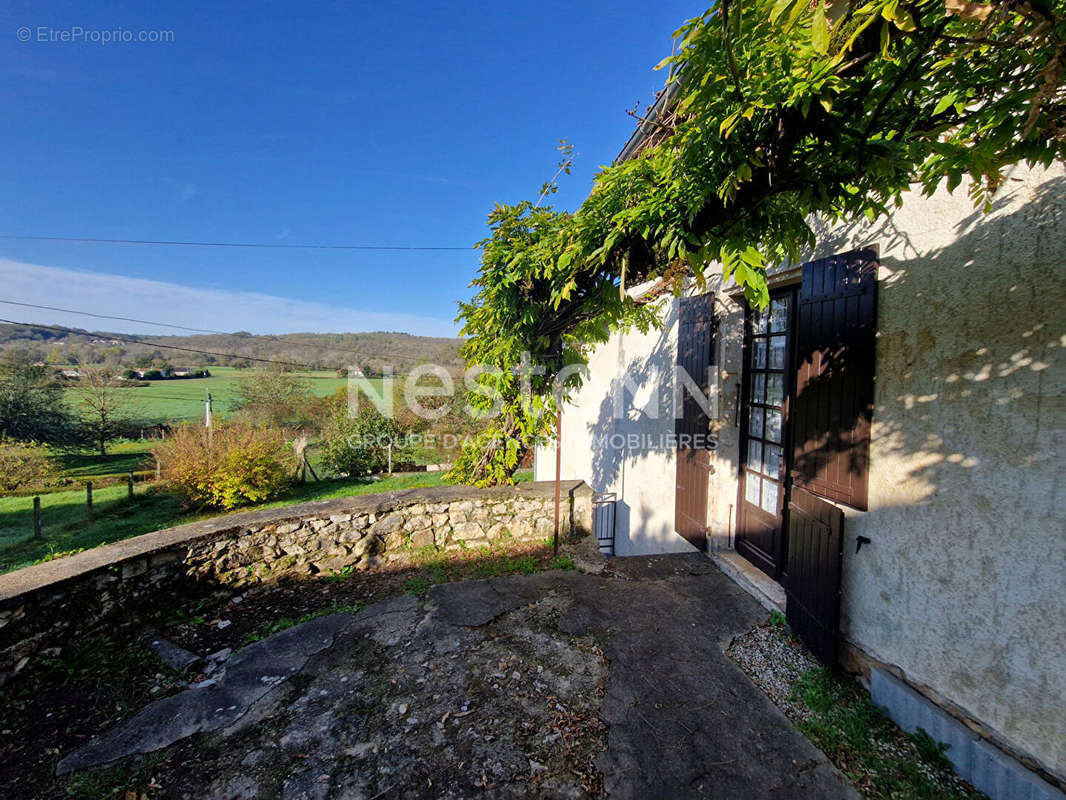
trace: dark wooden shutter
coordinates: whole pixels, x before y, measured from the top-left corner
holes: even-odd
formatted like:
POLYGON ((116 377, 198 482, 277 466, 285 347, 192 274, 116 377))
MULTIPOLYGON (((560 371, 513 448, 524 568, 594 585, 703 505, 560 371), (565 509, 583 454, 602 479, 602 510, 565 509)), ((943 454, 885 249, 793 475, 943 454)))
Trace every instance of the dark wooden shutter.
POLYGON ((804 264, 797 311, 795 400, 791 415, 793 435, 792 484, 829 499, 866 511, 870 431, 874 399, 877 269, 878 255, 875 249, 862 249, 804 264))
POLYGON ((790 627, 821 661, 830 666, 835 666, 838 639, 844 515, 841 509, 795 486, 791 490, 788 519, 788 545, 787 566, 783 581, 786 594, 786 616, 790 627))
MULTIPOLYGON (((687 390, 683 392, 683 405, 675 422, 675 432, 680 440, 676 454, 675 531, 700 550, 706 550, 709 477, 715 470, 710 462, 708 417, 687 390)), ((708 369, 715 361, 714 298, 712 293, 695 297, 681 298, 679 316, 677 365, 685 369, 706 396, 713 376, 708 369)))
MULTIPOLYGON (((686 370, 705 395, 709 391, 711 379, 710 366, 715 360, 714 351, 714 294, 706 294, 698 296, 682 298, 680 302, 678 337, 677 365, 686 370)), ((675 421, 675 431, 679 438, 684 434, 690 442, 707 441, 709 420, 695 399, 688 391, 684 391, 682 412, 675 421)))

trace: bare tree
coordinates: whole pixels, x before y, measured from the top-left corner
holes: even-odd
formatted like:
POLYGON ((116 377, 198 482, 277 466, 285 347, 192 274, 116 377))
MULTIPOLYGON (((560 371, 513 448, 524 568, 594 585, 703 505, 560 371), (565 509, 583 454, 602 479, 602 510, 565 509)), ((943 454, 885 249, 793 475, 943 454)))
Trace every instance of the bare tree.
POLYGON ((107 443, 120 437, 127 429, 130 421, 129 404, 118 376, 108 369, 90 369, 84 370, 77 392, 76 404, 78 408, 82 428, 86 435, 98 448, 100 455, 107 455, 106 448, 107 443))

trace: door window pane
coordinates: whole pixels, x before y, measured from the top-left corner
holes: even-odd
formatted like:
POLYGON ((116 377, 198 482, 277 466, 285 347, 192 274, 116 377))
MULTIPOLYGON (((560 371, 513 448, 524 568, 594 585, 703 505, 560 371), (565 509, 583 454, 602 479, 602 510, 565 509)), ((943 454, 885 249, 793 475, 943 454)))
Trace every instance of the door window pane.
POLYGON ((782 449, 779 445, 766 444, 762 451, 763 459, 764 473, 773 477, 779 477, 781 469, 781 463, 782 449))
POLYGON ((753 407, 749 411, 749 435, 758 438, 763 438, 763 408, 753 407))
POLYGON ((762 472, 763 448, 762 442, 754 440, 749 440, 748 445, 748 455, 747 464, 749 468, 762 472))
POLYGON ((778 493, 779 488, 777 483, 770 480, 762 480, 762 499, 761 506, 763 510, 771 514, 777 514, 778 493))
POLYGON ((785 364, 786 338, 783 334, 770 337, 769 367, 772 369, 784 369, 785 364))
POLYGON ((767 343, 765 339, 760 338, 753 341, 753 367, 757 369, 765 369, 767 360, 767 343))
POLYGON ((745 478, 745 497, 746 501, 754 505, 759 506, 760 502, 760 496, 761 480, 759 476, 746 473, 745 478))
POLYGON ((765 434, 764 438, 770 441, 777 442, 781 442, 782 415, 780 411, 766 409, 766 419, 765 434))
POLYGON ((771 314, 769 328, 771 332, 785 332, 787 328, 788 308, 788 298, 780 298, 772 301, 771 306, 771 314))
POLYGON ((765 311, 756 309, 753 313, 753 329, 754 333, 766 333, 769 319, 769 308, 765 311))
POLYGON ((766 392, 765 401, 767 405, 779 406, 783 405, 783 375, 779 374, 770 374, 766 376, 766 392))
POLYGON ((766 373, 758 373, 753 375, 752 380, 752 391, 751 402, 757 403, 761 403, 765 402, 766 373))

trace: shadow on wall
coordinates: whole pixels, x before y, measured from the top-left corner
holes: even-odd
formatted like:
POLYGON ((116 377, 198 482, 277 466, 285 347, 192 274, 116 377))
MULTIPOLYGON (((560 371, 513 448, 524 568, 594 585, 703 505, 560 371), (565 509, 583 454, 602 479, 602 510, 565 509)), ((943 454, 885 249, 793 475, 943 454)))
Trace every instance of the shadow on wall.
POLYGON ((615 528, 619 554, 627 552, 639 542, 664 542, 674 535, 672 528, 654 524, 652 510, 646 500, 640 499, 640 487, 630 480, 633 469, 654 455, 662 457, 663 435, 674 431, 672 374, 675 360, 670 334, 677 324, 678 308, 675 302, 666 307, 657 339, 650 348, 639 348, 648 354, 634 359, 626 350, 623 336, 614 375, 600 403, 597 418, 586 426, 593 447, 591 484, 595 491, 616 491, 615 528), (636 498, 639 508, 634 516, 631 504, 636 498))
POLYGON ((644 358, 631 358, 622 347, 619 353, 615 373, 601 401, 596 420, 587 426, 593 445, 592 470, 593 486, 599 492, 615 485, 620 496, 624 491, 626 461, 645 459, 658 449, 653 447, 661 431, 674 431, 672 372, 675 360, 670 341, 670 332, 677 325, 678 312, 676 303, 671 303, 663 317, 657 340, 644 358))
MULTIPOLYGON (((987 487, 993 491, 1009 467, 1028 469, 1050 455, 1048 421, 1061 409, 1062 401, 1044 381, 1059 364, 1066 330, 1062 279, 1065 178, 1043 182, 1024 206, 1007 215, 1001 212, 1016 199, 1006 194, 995 201, 996 218, 976 211, 957 225, 948 244, 922 252, 893 220, 818 230, 820 256, 853 248, 858 241, 880 244, 879 323, 872 453, 879 459, 898 459, 902 471, 871 497, 875 505, 913 504, 934 497, 940 487, 957 486, 969 480, 967 473, 981 465, 989 470, 987 487), (1013 271, 1014 261, 1027 266, 1013 271)), ((673 432, 671 371, 675 360, 670 332, 677 324, 677 304, 670 304, 657 340, 641 358, 620 351, 617 371, 601 401, 596 420, 587 426, 593 448, 591 480, 596 491, 614 490, 624 500, 628 469, 658 452, 659 435, 673 432)), ((993 510, 981 504, 982 484, 967 488, 979 512, 993 510)), ((939 225, 934 217, 917 221, 932 230, 939 225)), ((867 466, 855 460, 855 472, 867 466)))
MULTIPOLYGON (((993 218, 978 210, 955 226, 951 243, 921 252, 891 220, 873 228, 858 224, 818 233, 820 256, 849 249, 858 240, 881 245, 876 383, 872 451, 880 460, 892 456, 907 460, 905 472, 891 476, 909 503, 933 497, 941 489, 969 481, 966 471, 984 467, 989 479, 967 487, 979 499, 983 488, 995 491, 1010 467, 1030 469, 1051 455, 1048 425, 1062 413, 1061 381, 1063 343, 1066 339, 1066 298, 1061 272, 1066 256, 1062 226, 1066 223, 1066 178, 1056 178, 1041 184, 1024 207, 993 218)), ((1017 198, 1006 193, 994 202, 993 212, 1001 212, 1017 198)), ((901 499, 889 490, 880 506, 901 499)), ((935 218, 921 221, 930 229, 938 226, 935 218)), ((853 461, 858 472, 866 465, 853 461)))
POLYGON ((820 234, 819 257, 867 243, 881 244, 876 381, 871 450, 870 512, 850 518, 844 529, 851 543, 860 532, 874 540, 858 554, 846 543, 842 627, 846 636, 876 657, 901 667, 912 681, 929 687, 999 734, 1008 748, 1034 755, 1046 768, 1066 763, 1066 725, 1054 707, 1066 691, 1066 594, 1062 590, 1062 565, 1066 560, 1060 455, 1064 448, 1064 347, 1066 340, 1066 286, 1061 275, 1066 258, 1066 177, 1043 182, 1021 206, 1017 196, 1005 195, 996 200, 997 217, 975 212, 944 233, 935 214, 898 220, 909 236, 888 222, 874 228, 858 225, 820 234))

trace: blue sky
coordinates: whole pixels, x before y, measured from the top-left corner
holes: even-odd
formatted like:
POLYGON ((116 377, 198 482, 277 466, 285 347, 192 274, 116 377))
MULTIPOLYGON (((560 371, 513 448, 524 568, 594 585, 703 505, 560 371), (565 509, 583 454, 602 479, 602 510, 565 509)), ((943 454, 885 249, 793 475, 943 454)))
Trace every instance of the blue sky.
MULTIPOLYGON (((486 235, 485 218, 494 203, 531 198, 555 170, 557 140, 566 136, 579 152, 573 175, 565 179, 554 204, 573 209, 585 198, 597 167, 613 160, 634 126, 625 109, 650 101, 665 77, 651 68, 671 50, 670 33, 704 8, 697 2, 437 3, 214 3, 152 4, 7 2, 0 15, 0 233, 103 238, 381 245, 468 246, 486 235), (76 26, 88 30, 173 30, 171 43, 112 43, 39 41, 76 26), (21 26, 31 29, 30 42, 18 41, 21 26)), ((218 249, 0 241, 0 298, 154 319, 197 327, 264 332, 389 329, 436 335, 454 334, 455 301, 467 298, 477 266, 477 251, 398 253, 218 249)), ((0 306, 0 318, 150 332, 145 327, 0 306)))

